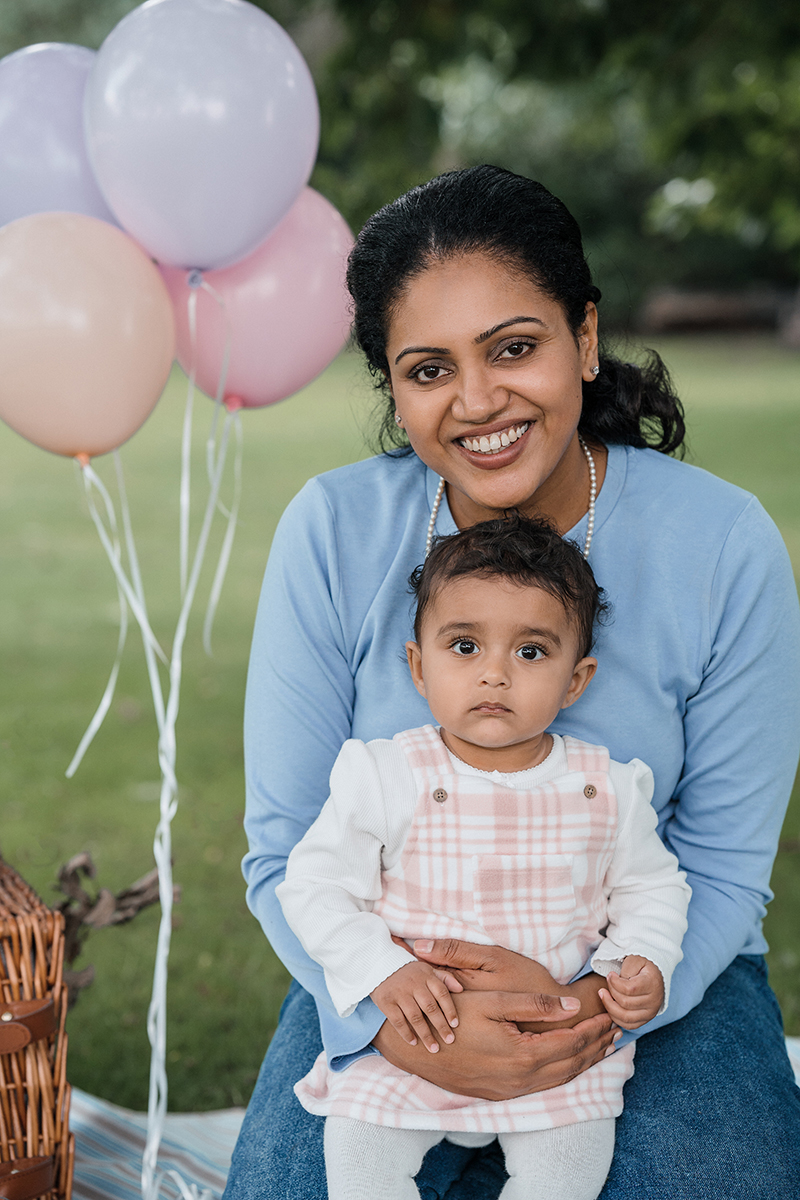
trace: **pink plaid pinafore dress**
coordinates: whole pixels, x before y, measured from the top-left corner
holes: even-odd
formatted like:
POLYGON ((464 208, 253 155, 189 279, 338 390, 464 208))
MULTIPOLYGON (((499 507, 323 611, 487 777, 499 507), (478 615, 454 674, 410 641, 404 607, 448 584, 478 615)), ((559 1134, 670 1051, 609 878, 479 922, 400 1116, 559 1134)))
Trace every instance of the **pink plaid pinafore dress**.
MULTIPOLYGON (((617 829, 617 803, 610 780, 608 751, 566 736, 567 774, 529 791, 519 791, 487 776, 462 774, 455 769, 435 727, 427 726, 395 735, 412 768, 419 799, 398 864, 382 873, 383 894, 373 907, 393 932, 404 938, 457 938, 481 944, 498 944, 537 960, 561 983, 567 983, 590 957, 607 923, 604 878, 613 854, 617 829)), ((454 1094, 397 1068, 377 1053, 360 1059, 342 1072, 331 1072, 323 1052, 294 1090, 305 1108, 315 1114, 344 1116, 370 1123, 403 1128, 477 1132, 517 1132, 617 1116, 622 1110, 622 1087, 633 1072, 633 1045, 628 1045, 560 1087, 505 1101, 488 1101, 454 1094)))

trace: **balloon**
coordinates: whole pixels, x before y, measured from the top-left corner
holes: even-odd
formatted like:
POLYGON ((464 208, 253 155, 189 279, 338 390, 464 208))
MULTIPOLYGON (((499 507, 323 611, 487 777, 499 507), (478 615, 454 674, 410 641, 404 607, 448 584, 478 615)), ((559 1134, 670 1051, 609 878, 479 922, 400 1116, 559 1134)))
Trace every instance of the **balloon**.
POLYGON ((167 380, 174 354, 175 332, 171 303, 158 270, 145 253, 121 230, 95 218, 72 213, 45 213, 23 217, 0 230, 0 417, 16 431, 39 447, 64 455, 100 455, 120 445, 136 431, 153 409, 167 380))
MULTIPOLYGON (((224 314, 215 296, 201 288, 197 293, 196 378, 199 388, 215 397, 224 357, 227 325, 230 331, 230 353, 225 396, 234 399, 230 406, 256 407, 274 403, 296 392, 326 367, 346 342, 350 325, 348 298, 344 281, 347 257, 353 239, 343 218, 329 202, 313 189, 306 188, 282 223, 252 255, 231 267, 205 273, 202 278, 224 302, 224 314)), ((191 371, 192 354, 187 305, 193 274, 169 267, 161 271, 174 302, 178 332, 178 359, 187 374, 191 371)))
POLYGON ((246 256, 283 218, 308 179, 316 157, 319 117, 314 85, 305 62, 291 39, 271 17, 243 0, 152 0, 126 15, 101 46, 87 86, 85 105, 86 138, 91 160, 104 195, 122 225, 162 263, 205 269, 226 265, 246 256))
POLYGON ((0 226, 19 217, 35 213, 55 210, 79 212, 112 222, 116 221, 101 194, 88 159, 83 134, 83 103, 86 81, 96 54, 83 46, 49 43, 26 47, 0 60, 0 226))

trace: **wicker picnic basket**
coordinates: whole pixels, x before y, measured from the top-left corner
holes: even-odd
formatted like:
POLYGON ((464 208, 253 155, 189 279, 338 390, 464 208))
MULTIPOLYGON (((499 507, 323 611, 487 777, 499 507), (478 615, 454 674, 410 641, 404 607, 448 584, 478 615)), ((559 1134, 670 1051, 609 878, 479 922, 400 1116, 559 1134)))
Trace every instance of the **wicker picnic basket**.
POLYGON ((67 989, 63 981, 64 917, 48 908, 18 874, 0 858, 0 1200, 71 1200, 75 1136, 68 1133, 70 1088, 66 1080, 66 1032, 67 989))

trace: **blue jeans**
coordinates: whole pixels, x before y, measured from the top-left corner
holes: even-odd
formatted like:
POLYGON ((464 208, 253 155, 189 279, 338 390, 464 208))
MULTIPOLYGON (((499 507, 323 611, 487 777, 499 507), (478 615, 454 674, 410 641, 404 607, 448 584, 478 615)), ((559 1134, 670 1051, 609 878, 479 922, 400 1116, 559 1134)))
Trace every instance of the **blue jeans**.
MULTIPOLYGON (((739 956, 708 990, 701 1004, 681 1020, 638 1039, 634 1075, 625 1088, 625 1108, 617 1123, 615 1157, 600 1200, 785 1200, 800 1196, 800 1098, 786 1054, 780 1011, 768 983, 765 961, 759 956, 739 956)), ((314 1001, 294 983, 283 1006, 280 1023, 263 1065, 240 1134, 223 1200, 324 1200, 327 1195, 322 1146, 322 1119, 304 1112, 290 1089, 310 1068, 321 1047, 314 1001)), ((506 1177, 498 1143, 478 1152, 442 1142, 427 1155, 417 1180, 423 1200, 496 1200, 506 1177)))

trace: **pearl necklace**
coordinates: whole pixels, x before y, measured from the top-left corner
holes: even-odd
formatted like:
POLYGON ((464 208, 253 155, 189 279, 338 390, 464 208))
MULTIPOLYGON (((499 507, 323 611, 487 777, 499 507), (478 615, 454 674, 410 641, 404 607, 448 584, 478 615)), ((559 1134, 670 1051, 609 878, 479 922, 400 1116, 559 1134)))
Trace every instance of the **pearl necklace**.
MULTIPOLYGON (((592 454, 583 438, 579 436, 579 442, 587 461, 590 482, 588 511, 587 516, 587 528, 583 552, 584 558, 588 558, 594 531, 597 488, 596 468, 592 454)), ((425 557, 429 554, 432 546, 436 522, 445 488, 445 478, 440 478, 431 512, 427 531, 425 557)))
POLYGON ((589 502, 587 516, 587 529, 583 552, 584 559, 588 559, 589 552, 593 536, 595 523, 595 514, 597 491, 597 482, 595 462, 587 444, 579 434, 579 441, 587 461, 590 481, 589 502))

